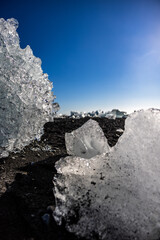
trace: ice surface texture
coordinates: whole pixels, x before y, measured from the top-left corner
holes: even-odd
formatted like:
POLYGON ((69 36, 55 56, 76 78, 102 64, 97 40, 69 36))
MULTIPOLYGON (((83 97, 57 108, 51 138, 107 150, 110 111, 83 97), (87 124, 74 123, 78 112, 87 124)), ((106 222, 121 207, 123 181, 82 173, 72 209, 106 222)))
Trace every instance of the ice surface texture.
POLYGON ((16 31, 18 24, 17 20, 13 19, 8 19, 6 22, 2 17, 0 20, 0 157, 7 156, 8 152, 23 148, 26 145, 32 140, 41 136, 44 123, 52 119, 52 106, 54 98, 52 91, 52 84, 48 79, 48 75, 43 73, 41 66, 41 60, 35 57, 30 47, 28 45, 25 49, 21 49, 19 43, 19 37, 16 31))
POLYGON ((75 233, 80 236, 90 239, 119 240, 127 240, 131 239, 142 240, 158 240, 160 236, 160 143, 159 139, 160 133, 160 111, 151 109, 150 110, 137 112, 128 117, 126 121, 124 134, 120 138, 117 144, 110 153, 99 155, 89 159, 85 159, 80 157, 69 156, 56 163, 58 174, 54 179, 55 185, 56 208, 53 214, 57 223, 61 224, 63 217, 66 222, 66 228, 70 231, 75 233))
POLYGON ((66 133, 65 136, 65 140, 67 152, 68 154, 77 156, 85 158, 90 158, 94 156, 99 155, 105 152, 108 152, 110 148, 102 130, 99 125, 96 121, 90 119, 90 120, 81 127, 78 129, 70 133, 66 133))

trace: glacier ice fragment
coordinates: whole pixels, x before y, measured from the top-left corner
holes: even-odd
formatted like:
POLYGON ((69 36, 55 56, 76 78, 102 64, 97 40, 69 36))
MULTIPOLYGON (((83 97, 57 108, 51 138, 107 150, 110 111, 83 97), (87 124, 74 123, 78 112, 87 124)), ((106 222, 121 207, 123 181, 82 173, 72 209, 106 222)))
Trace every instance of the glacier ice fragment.
POLYGON ((12 18, 7 20, 0 18, 0 157, 6 157, 10 151, 14 151, 18 149, 22 149, 25 145, 29 144, 31 140, 36 138, 39 139, 43 131, 43 126, 47 121, 52 120, 53 104, 54 97, 52 91, 53 85, 48 79, 48 75, 43 73, 41 66, 41 60, 35 57, 30 47, 28 46, 24 49, 20 48, 18 32, 17 34, 16 30, 18 26, 18 21, 12 18))
POLYGON ((160 143, 160 110, 150 109, 149 110, 136 112, 130 115, 127 119, 125 125, 125 131, 114 148, 108 153, 95 156, 89 159, 85 159, 77 156, 69 156, 60 160, 56 164, 58 174, 54 179, 55 186, 56 208, 53 215, 59 225, 65 218, 66 228, 77 235, 87 239, 118 240, 130 240, 134 239, 139 240, 158 240, 160 236, 160 143))
POLYGON ((66 133, 65 136, 65 140, 67 151, 68 154, 85 158, 90 158, 96 155, 99 155, 105 152, 108 152, 110 148, 102 130, 97 122, 97 121, 90 119, 78 129, 70 133, 66 133))

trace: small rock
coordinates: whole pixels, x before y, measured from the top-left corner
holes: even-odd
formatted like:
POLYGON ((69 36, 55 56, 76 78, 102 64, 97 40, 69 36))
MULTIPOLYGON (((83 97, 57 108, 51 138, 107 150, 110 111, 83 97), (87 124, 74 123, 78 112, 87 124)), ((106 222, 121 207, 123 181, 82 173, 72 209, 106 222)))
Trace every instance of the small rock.
POLYGON ((50 221, 50 215, 47 213, 45 214, 41 217, 43 221, 46 225, 48 225, 50 221))

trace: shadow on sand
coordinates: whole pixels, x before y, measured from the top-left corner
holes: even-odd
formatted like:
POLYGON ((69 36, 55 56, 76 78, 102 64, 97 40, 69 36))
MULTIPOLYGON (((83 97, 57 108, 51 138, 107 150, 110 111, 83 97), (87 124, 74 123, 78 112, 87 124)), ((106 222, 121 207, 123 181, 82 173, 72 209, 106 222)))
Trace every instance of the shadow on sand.
POLYGON ((65 230, 64 223, 62 227, 57 226, 52 216, 52 211, 55 206, 53 191, 53 185, 52 180, 56 170, 54 166, 56 161, 65 156, 66 155, 56 156, 50 157, 42 161, 26 165, 26 166, 19 169, 22 173, 17 173, 14 182, 7 187, 7 191, 1 196, 0 201, 0 239, 3 240, 49 240, 47 239, 64 240, 68 239, 72 240, 76 240, 77 238, 65 230))

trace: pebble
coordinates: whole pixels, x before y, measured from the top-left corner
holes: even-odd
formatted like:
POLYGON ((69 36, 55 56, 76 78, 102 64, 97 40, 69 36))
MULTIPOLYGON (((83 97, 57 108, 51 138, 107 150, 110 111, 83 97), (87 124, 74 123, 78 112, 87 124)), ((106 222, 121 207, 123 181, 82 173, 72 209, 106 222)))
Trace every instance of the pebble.
POLYGON ((50 221, 50 215, 46 213, 47 214, 45 214, 41 217, 43 221, 46 225, 48 225, 50 221))

